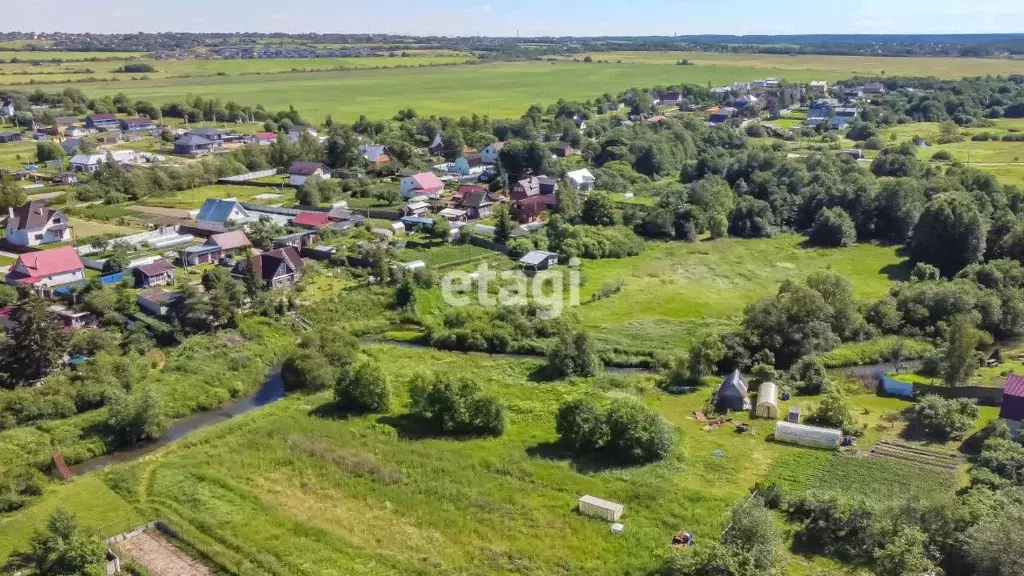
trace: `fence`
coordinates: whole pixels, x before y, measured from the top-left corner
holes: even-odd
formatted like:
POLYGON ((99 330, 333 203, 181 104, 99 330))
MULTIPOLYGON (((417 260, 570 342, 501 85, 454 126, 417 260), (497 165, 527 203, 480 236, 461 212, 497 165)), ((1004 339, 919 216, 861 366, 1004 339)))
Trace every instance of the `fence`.
POLYGON ((971 386, 952 387, 941 385, 934 385, 918 383, 909 383, 891 379, 879 373, 878 384, 886 394, 905 397, 919 397, 923 395, 934 394, 947 399, 968 398, 977 400, 979 404, 991 406, 1000 406, 1004 389, 995 387, 971 386))
POLYGON ((218 183, 231 184, 245 183, 251 180, 277 175, 277 169, 266 169, 268 170, 255 171, 244 174, 226 177, 218 179, 218 183))
POLYGON ((506 255, 508 254, 509 250, 506 245, 484 239, 477 236, 472 236, 469 241, 472 245, 499 252, 506 255))

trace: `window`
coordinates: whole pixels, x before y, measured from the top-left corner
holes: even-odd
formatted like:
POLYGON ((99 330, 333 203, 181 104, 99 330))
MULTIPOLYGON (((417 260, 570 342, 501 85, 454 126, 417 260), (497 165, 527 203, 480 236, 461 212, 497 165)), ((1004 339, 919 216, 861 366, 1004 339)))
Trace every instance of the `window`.
POLYGON ((42 241, 44 237, 44 235, 42 234, 36 234, 35 233, 34 238, 36 241, 42 241))

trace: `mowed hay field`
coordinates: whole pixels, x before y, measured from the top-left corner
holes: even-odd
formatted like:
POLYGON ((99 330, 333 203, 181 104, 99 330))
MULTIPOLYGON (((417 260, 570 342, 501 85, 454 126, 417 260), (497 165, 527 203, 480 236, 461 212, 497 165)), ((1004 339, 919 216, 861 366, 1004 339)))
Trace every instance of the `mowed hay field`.
MULTIPOLYGON (((500 117, 519 116, 532 103, 548 104, 561 99, 589 99, 607 92, 616 93, 630 88, 685 83, 705 85, 720 84, 772 75, 803 82, 823 77, 819 72, 734 66, 686 67, 663 64, 587 64, 567 62, 551 63, 528 62, 396 69, 224 76, 201 78, 160 79, 48 85, 46 90, 58 90, 67 86, 81 89, 94 98, 123 92, 133 99, 146 99, 158 104, 180 100, 189 95, 220 98, 248 105, 262 104, 269 110, 287 109, 290 104, 313 121, 330 113, 336 120, 353 121, 363 114, 372 118, 391 118, 399 109, 412 106, 422 115, 446 115, 458 117, 475 113, 500 117)), ((846 75, 838 72, 823 75, 826 80, 835 80, 846 75)))
MULTIPOLYGON (((959 78, 972 76, 1024 74, 1024 59, 1001 59, 930 57, 881 57, 813 55, 733 54, 725 54, 701 52, 629 52, 603 52, 587 54, 596 60, 620 61, 624 63, 675 64, 684 58, 697 67, 720 66, 758 68, 771 70, 814 71, 826 72, 820 80, 828 80, 826 76, 840 74, 843 78, 858 75, 915 76, 934 76, 944 78, 959 78)), ((582 59, 585 55, 573 56, 582 59)), ((779 77, 789 77, 783 73, 779 77)), ((766 76, 775 74, 766 72, 766 76)))
MULTIPOLYGON (((979 134, 988 134, 1000 137, 1012 133, 1024 132, 1024 119, 999 119, 994 121, 996 127, 986 128, 958 128, 963 141, 949 144, 937 144, 940 134, 941 125, 937 123, 913 123, 896 126, 883 130, 881 135, 886 144, 894 141, 890 139, 895 136, 897 143, 912 140, 915 136, 925 139, 930 143, 928 147, 918 149, 918 157, 923 160, 930 159, 937 151, 944 150, 951 153, 955 161, 988 164, 1016 164, 1024 162, 1024 142, 1004 142, 999 139, 986 141, 972 141, 972 136, 979 134)), ((985 170, 996 166, 980 166, 985 170)))
POLYGON ((118 60, 105 60, 111 56, 93 56, 105 59, 101 61, 67 60, 62 63, 55 63, 44 60, 37 65, 32 64, 24 54, 17 57, 23 62, 11 63, 9 58, 0 58, 8 61, 0 64, 0 83, 25 84, 33 81, 38 82, 72 81, 90 78, 129 81, 143 77, 152 78, 175 78, 195 76, 266 74, 299 71, 318 71, 338 69, 361 69, 427 66, 445 64, 458 64, 475 59, 472 54, 452 52, 438 55, 395 57, 307 58, 253 59, 219 59, 155 60, 135 55, 118 60), (139 73, 123 73, 115 72, 121 65, 147 63, 155 68, 155 72, 139 73))
MULTIPOLYGON (((845 490, 843 483, 828 483, 827 469, 841 456, 769 442, 770 422, 753 422, 753 433, 739 435, 728 427, 705 433, 691 415, 705 403, 712 390, 674 397, 654 390, 655 378, 644 376, 536 382, 529 377, 541 362, 382 346, 365 349, 381 360, 397 394, 392 414, 336 417, 326 408, 330 395, 294 396, 233 421, 196 434, 145 460, 100 473, 122 499, 105 504, 111 515, 163 518, 194 528, 202 550, 239 575, 386 574, 648 574, 670 550, 669 540, 676 531, 687 528, 701 541, 715 540, 726 525, 730 505, 747 496, 755 481, 778 476, 786 485, 845 490), (635 395, 673 423, 680 441, 664 462, 620 469, 585 460, 574 461, 555 444, 554 414, 562 400, 581 394, 609 397, 635 395), (509 405, 511 425, 501 438, 447 438, 434 436, 407 415, 406 384, 411 374, 418 372, 456 372, 472 378, 509 405), (591 494, 624 504, 624 535, 611 535, 606 522, 584 517, 575 512, 578 497, 591 494)), ((908 464, 880 461, 872 467, 869 489, 894 497, 950 497, 957 479, 939 470, 920 474, 908 464)), ((82 497, 76 486, 96 481, 92 474, 55 489, 40 502, 7 517, 0 526, 0 556, 24 544, 29 529, 58 504, 82 497)), ((857 396, 870 404, 872 414, 904 409, 906 401, 857 396)), ((791 574, 813 574, 827 562, 793 556, 791 574)), ((867 442, 889 434, 871 428, 863 440, 867 442)), ((93 488, 107 502, 110 492, 93 488)))

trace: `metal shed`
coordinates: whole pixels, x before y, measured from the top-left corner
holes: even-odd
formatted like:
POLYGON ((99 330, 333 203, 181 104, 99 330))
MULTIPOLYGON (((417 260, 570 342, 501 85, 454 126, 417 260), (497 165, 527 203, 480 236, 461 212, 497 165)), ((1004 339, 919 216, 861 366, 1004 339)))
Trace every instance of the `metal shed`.
POLYGON ((604 500, 589 495, 585 495, 579 498, 579 512, 585 515, 600 518, 612 522, 618 521, 623 511, 623 505, 604 500))
POLYGON ((755 416, 768 419, 778 419, 779 410, 778 389, 775 383, 765 382, 759 386, 755 416))
POLYGON ((843 435, 840 430, 810 426, 782 421, 776 423, 774 436, 776 441, 810 447, 828 449, 838 449, 841 444, 843 435))

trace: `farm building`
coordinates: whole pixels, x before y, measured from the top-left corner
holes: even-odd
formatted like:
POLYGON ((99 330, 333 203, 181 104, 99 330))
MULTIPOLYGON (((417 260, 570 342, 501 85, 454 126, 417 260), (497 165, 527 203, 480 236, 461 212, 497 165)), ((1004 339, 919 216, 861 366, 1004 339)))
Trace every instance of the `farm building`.
POLYGON ((778 419, 779 408, 778 389, 774 383, 768 382, 764 382, 759 388, 755 413, 759 417, 769 419, 778 419))
POLYGON ((793 423, 785 421, 776 422, 775 435, 775 441, 815 448, 832 449, 838 449, 841 444, 843 435, 840 430, 817 427, 793 423))
POLYGON ((739 369, 731 373, 716 390, 713 396, 713 403, 717 411, 741 411, 750 409, 750 402, 747 396, 748 392, 748 385, 739 373, 739 369))
POLYGON ((1011 372, 1008 376, 1004 387, 1002 399, 1000 407, 1000 419, 1016 422, 1024 421, 1024 376, 1016 375, 1011 372))
POLYGON ((623 505, 600 499, 589 495, 585 495, 579 498, 579 512, 585 515, 603 519, 612 522, 618 521, 623 511, 623 505))
POLYGON ((542 251, 531 251, 522 257, 518 262, 523 269, 529 272, 537 272, 542 270, 546 270, 558 264, 559 257, 557 253, 542 251))

